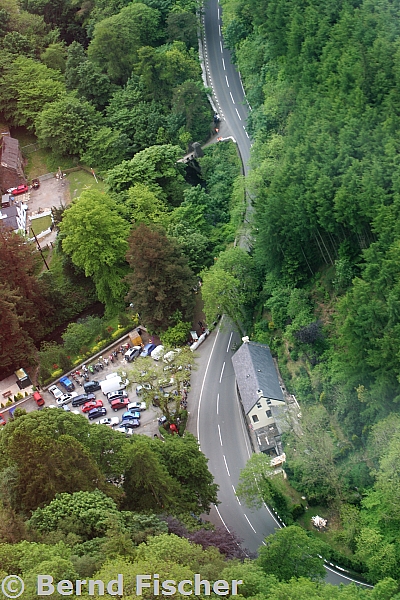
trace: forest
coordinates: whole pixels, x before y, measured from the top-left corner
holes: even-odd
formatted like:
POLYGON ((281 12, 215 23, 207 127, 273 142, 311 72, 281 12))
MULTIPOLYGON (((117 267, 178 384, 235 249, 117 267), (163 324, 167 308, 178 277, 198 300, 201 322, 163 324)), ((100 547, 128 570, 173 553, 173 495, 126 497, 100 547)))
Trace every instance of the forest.
POLYGON ((288 390, 295 394, 302 408, 302 436, 286 435, 287 471, 292 486, 306 497, 308 504, 324 510, 340 524, 329 540, 353 566, 374 582, 388 575, 398 578, 400 571, 400 443, 399 432, 400 367, 399 338, 400 279, 398 211, 399 198, 398 179, 400 116, 399 75, 399 7, 398 3, 361 1, 337 2, 223 0, 224 36, 238 66, 252 110, 249 124, 253 138, 252 169, 247 185, 255 202, 253 263, 259 290, 251 305, 256 321, 250 326, 254 339, 268 344, 276 355, 288 390))

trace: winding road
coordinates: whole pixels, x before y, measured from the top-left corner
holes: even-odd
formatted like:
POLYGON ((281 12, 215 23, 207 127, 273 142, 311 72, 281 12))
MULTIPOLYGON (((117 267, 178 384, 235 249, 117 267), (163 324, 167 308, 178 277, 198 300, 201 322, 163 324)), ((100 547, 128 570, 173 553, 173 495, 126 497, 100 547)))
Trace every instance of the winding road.
MULTIPOLYGON (((188 429, 197 435, 201 449, 209 460, 209 468, 219 486, 219 505, 211 510, 210 519, 214 524, 223 526, 243 540, 243 547, 253 556, 264 542, 265 537, 274 532, 280 526, 272 511, 265 504, 260 510, 251 510, 237 499, 236 490, 241 472, 252 452, 249 436, 245 425, 236 391, 234 372, 231 360, 233 344, 239 342, 239 336, 227 318, 223 317, 219 325, 199 349, 198 371, 192 374, 192 409, 188 429)), ((230 52, 223 47, 221 11, 217 0, 208 0, 204 13, 204 56, 208 80, 213 90, 214 100, 225 125, 225 131, 236 139, 243 163, 244 173, 248 174, 251 143, 246 127, 249 108, 246 102, 239 74, 231 62, 230 52)), ((347 584, 354 580, 326 565, 326 581, 334 585, 347 584)))

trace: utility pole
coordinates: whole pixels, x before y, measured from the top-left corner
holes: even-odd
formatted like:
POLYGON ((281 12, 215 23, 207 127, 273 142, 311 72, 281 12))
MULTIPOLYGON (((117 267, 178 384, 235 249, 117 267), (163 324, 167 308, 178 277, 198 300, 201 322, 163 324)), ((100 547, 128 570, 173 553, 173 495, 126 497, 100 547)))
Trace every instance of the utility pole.
POLYGON ((40 245, 36 235, 33 230, 31 226, 30 228, 31 232, 33 235, 37 244, 38 249, 40 253, 44 263, 48 271, 50 270, 48 265, 44 256, 40 245))

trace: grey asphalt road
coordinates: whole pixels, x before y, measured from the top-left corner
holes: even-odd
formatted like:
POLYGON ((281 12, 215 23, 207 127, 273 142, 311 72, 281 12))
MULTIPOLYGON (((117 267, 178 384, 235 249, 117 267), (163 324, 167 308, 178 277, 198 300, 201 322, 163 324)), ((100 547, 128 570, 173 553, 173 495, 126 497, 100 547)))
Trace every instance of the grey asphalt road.
POLYGON ((221 16, 223 11, 216 0, 209 0, 206 4, 203 21, 205 36, 206 66, 221 117, 226 121, 230 131, 237 142, 243 163, 244 171, 246 175, 249 169, 248 165, 250 154, 251 142, 246 127, 249 110, 238 71, 231 61, 230 51, 224 48, 221 28, 222 24, 221 16))
MULTIPOLYGON (((192 406, 196 413, 191 415, 190 428, 193 433, 195 427, 201 449, 209 459, 209 468, 219 486, 219 505, 211 512, 210 517, 213 522, 235 532, 243 541, 243 546, 253 553, 264 543, 264 538, 276 530, 278 523, 267 506, 252 512, 238 500, 235 492, 240 473, 251 453, 249 441, 238 402, 231 358, 231 344, 239 339, 226 318, 222 324, 202 348, 199 372, 192 377, 192 398, 198 398, 197 406, 192 406), (208 346, 207 360, 202 352, 208 346)), ((226 122, 237 143, 243 163, 244 173, 248 174, 251 143, 246 127, 249 111, 239 73, 231 61, 230 53, 224 46, 221 28, 222 24, 222 10, 217 0, 208 0, 205 7, 203 20, 206 67, 220 115, 226 122)), ((335 585, 351 583, 352 579, 326 566, 326 581, 335 585)), ((247 217, 251 210, 249 202, 247 217)))

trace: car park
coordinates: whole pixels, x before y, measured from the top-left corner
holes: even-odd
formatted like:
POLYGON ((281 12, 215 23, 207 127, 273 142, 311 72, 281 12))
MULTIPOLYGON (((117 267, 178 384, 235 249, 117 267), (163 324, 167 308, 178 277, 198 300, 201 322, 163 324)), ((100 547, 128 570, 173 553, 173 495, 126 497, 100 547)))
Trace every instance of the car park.
POLYGON ((67 377, 65 376, 61 378, 60 378, 59 382, 68 392, 72 392, 75 388, 75 387, 74 383, 67 377))
POLYGON ((181 350, 178 348, 174 350, 172 350, 164 355, 163 360, 166 363, 171 363, 180 352, 181 350))
POLYGON ((143 411, 147 409, 147 406, 145 402, 141 402, 135 401, 137 402, 130 402, 127 407, 128 410, 143 411))
POLYGON ((73 407, 77 407, 82 405, 91 400, 90 399, 88 395, 89 394, 82 394, 72 399, 72 405, 73 407))
POLYGON ((101 387, 98 381, 88 381, 90 382, 85 382, 83 387, 86 393, 94 392, 101 389, 101 387))
POLYGON ((95 407, 97 408, 93 408, 88 412, 88 416, 89 420, 91 420, 100 417, 104 417, 107 413, 107 412, 106 408, 102 407, 95 407))
POLYGON ((95 408, 99 408, 103 407, 103 403, 102 400, 98 399, 100 400, 95 400, 88 402, 85 403, 82 407, 82 412, 85 413, 95 408))
POLYGON ((124 399, 126 398, 122 399, 117 399, 112 401, 111 404, 111 408, 115 411, 117 411, 124 408, 126 409, 129 403, 129 399, 128 398, 124 399))
POLYGON ((98 424, 107 425, 111 427, 115 426, 119 424, 119 418, 117 417, 113 417, 109 418, 110 417, 101 419, 97 422, 98 424))
POLYGON ((122 414, 122 421, 131 419, 135 419, 140 420, 140 416, 141 416, 139 411, 131 411, 129 410, 122 414))
POLYGON ((124 357, 127 362, 131 362, 135 358, 140 355, 142 348, 139 346, 132 346, 134 347, 128 349, 125 353, 124 357))
POLYGON ((6 425, 6 422, 3 416, 1 414, 0 417, 0 426, 2 426, 6 425))
POLYGON ((151 352, 155 350, 157 346, 158 345, 151 343, 145 345, 141 353, 140 354, 141 357, 145 357, 150 356, 151 352))
POLYGON ((40 393, 36 391, 36 392, 33 393, 33 398, 39 408, 45 404, 45 402, 43 398, 40 393))
POLYGON ((48 391, 52 394, 54 398, 59 398, 64 395, 62 391, 56 386, 58 385, 53 385, 48 388, 48 391))
POLYGON ((125 434, 126 435, 133 435, 133 430, 128 428, 123 427, 122 427, 115 428, 115 431, 118 431, 125 434))

